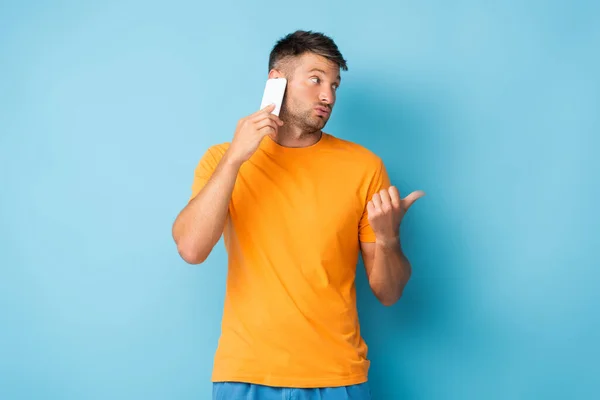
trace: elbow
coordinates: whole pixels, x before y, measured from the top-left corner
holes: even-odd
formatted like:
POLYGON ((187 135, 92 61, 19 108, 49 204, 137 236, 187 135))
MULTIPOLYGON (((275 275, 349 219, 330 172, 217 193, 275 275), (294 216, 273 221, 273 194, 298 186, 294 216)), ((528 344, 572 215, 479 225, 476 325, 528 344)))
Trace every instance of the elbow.
POLYGON ((197 265, 201 264, 206 261, 210 252, 198 247, 198 246, 181 239, 182 240, 176 241, 177 249, 178 253, 183 260, 187 263, 193 265, 197 265))
POLYGON ((392 306, 398 302, 402 296, 405 287, 405 283, 401 283, 392 287, 390 286, 371 284, 371 288, 376 297, 382 305, 388 307, 392 306))
POLYGON ((401 297, 402 293, 400 293, 396 295, 395 294, 385 295, 376 295, 381 304, 387 307, 393 306, 401 297))
POLYGON ((208 256, 192 249, 185 248, 178 245, 178 252, 181 258, 187 263, 193 265, 197 265, 201 264, 206 261, 207 257, 208 256))
POLYGON ((207 251, 192 240, 190 240, 189 236, 184 235, 177 227, 177 223, 175 223, 172 230, 172 236, 177 248, 178 253, 185 262, 192 265, 197 265, 203 263, 207 259, 211 249, 207 251))

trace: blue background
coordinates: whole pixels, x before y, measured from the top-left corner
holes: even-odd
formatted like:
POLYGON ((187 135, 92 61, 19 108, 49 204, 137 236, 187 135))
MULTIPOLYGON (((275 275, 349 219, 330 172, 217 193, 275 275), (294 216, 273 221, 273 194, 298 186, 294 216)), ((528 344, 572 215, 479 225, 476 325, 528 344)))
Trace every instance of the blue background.
POLYGON ((390 309, 378 304, 368 287, 362 266, 358 270, 359 310, 372 361, 371 382, 374 399, 597 399, 600 351, 598 273, 600 165, 595 153, 600 149, 600 6, 591 2, 521 1, 487 2, 480 1, 265 2, 120 2, 2 1, 0 13, 0 399, 209 399, 212 359, 217 343, 224 291, 226 255, 221 241, 203 266, 188 266, 177 256, 170 225, 189 197, 194 167, 208 146, 230 140, 238 119, 258 109, 266 76, 268 54, 277 39, 296 29, 313 29, 333 36, 349 64, 327 132, 363 144, 381 156, 403 195, 420 188, 428 193, 408 213, 402 227, 403 245, 415 271, 402 299, 390 309))

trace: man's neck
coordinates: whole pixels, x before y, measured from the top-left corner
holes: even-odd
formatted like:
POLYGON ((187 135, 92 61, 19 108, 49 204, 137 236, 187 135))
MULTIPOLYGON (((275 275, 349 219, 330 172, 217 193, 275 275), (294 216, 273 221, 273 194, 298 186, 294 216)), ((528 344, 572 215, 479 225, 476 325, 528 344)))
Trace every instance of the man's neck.
POLYGON ((311 146, 318 142, 321 138, 322 134, 322 130, 314 131, 307 131, 292 125, 288 126, 284 125, 278 129, 278 133, 271 135, 272 139, 281 146, 295 148, 306 147, 311 146))

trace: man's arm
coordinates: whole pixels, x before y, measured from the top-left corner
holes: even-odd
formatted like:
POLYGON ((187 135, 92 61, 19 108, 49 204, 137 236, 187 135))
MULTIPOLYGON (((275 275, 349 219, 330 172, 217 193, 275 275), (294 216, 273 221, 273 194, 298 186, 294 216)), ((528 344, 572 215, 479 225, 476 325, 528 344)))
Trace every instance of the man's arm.
POLYGON ((228 208, 239 169, 241 165, 226 154, 219 163, 212 176, 197 196, 190 201, 177 217, 173 225, 172 233, 180 256, 187 262, 191 264, 199 264, 205 261, 218 241, 222 234, 228 213, 228 208))
POLYGON ((390 306, 400 299, 404 289, 410 278, 412 271, 411 265, 409 261, 403 253, 399 238, 387 241, 365 242, 360 242, 361 251, 370 286, 373 292, 382 304, 390 306))
POLYGON ((410 278, 412 271, 411 264, 402 251, 399 235, 401 222, 408 208, 419 198, 426 194, 421 191, 415 191, 408 195, 405 199, 401 199, 397 188, 392 186, 388 189, 384 189, 374 195, 367 205, 369 223, 375 234, 375 243, 360 242, 362 255, 370 285, 374 293, 381 303, 387 306, 394 304, 401 296, 405 286, 410 278))
POLYGON ((237 176, 242 164, 250 158, 258 148, 263 138, 267 135, 278 132, 278 127, 284 124, 276 115, 270 113, 276 108, 272 104, 239 121, 231 144, 205 185, 177 216, 172 228, 172 234, 180 256, 187 262, 191 264, 199 264, 206 260, 222 234, 228 214, 228 210, 237 176))

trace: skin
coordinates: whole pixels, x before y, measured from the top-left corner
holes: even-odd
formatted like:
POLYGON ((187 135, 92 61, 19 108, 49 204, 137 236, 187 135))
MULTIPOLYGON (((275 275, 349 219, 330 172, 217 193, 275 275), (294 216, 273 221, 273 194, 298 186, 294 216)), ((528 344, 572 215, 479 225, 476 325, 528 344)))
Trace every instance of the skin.
MULTIPOLYGON (((257 149, 262 139, 267 135, 282 146, 291 147, 304 147, 313 145, 319 141, 336 102, 336 92, 341 82, 339 66, 326 58, 310 53, 306 53, 298 57, 282 61, 269 72, 269 78, 284 77, 289 81, 279 118, 271 113, 274 107, 270 106, 244 118, 239 121, 230 146, 209 181, 199 194, 181 211, 173 225, 173 234, 179 253, 184 260, 192 264, 203 263, 222 234, 233 189, 239 168, 257 149), (331 111, 324 115, 317 111, 316 106, 331 111)), ((396 187, 392 186, 376 193, 367 205, 369 222, 376 236, 376 242, 360 242, 360 248, 371 289, 381 303, 388 306, 394 304, 400 297, 411 275, 412 267, 402 250, 399 231, 401 223, 407 211, 417 199, 425 195, 424 191, 414 191, 402 199, 396 187)))
POLYGON ((336 91, 341 82, 339 67, 334 63, 323 57, 310 53, 306 53, 293 60, 281 62, 281 66, 270 71, 268 77, 273 78, 286 77, 288 81, 286 92, 280 115, 285 124, 270 136, 282 146, 291 147, 303 147, 315 144, 320 138, 324 127, 328 121, 331 114, 324 116, 318 114, 313 108, 320 106, 332 111, 336 100, 336 91))

